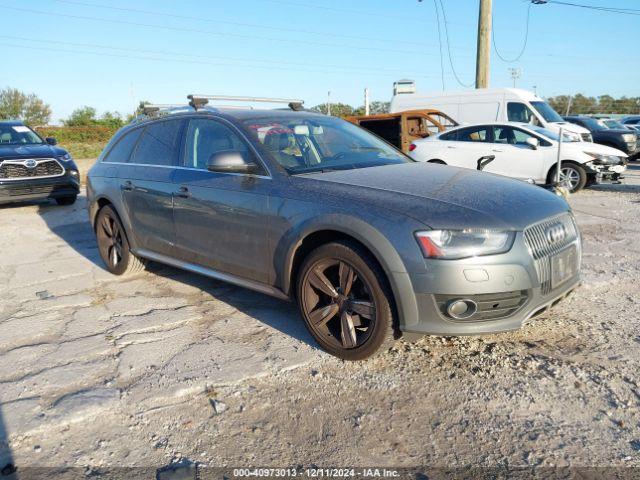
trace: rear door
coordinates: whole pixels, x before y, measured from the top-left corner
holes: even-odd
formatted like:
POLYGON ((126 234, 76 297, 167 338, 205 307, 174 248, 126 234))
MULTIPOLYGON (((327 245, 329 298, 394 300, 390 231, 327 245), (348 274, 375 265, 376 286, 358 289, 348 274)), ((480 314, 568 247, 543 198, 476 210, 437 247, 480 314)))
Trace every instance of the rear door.
POLYGON ((273 184, 265 169, 261 175, 250 175, 207 171, 207 163, 213 154, 223 151, 238 151, 248 162, 261 163, 246 141, 233 126, 224 121, 207 118, 192 118, 189 122, 185 137, 184 160, 174 179, 176 183, 176 194, 174 198, 174 211, 176 226, 176 252, 183 261, 207 267, 217 271, 264 283, 269 281, 268 274, 270 270, 267 226, 267 214, 269 206, 269 192, 273 184))
POLYGON ((184 122, 179 119, 170 119, 152 123, 146 126, 134 152, 121 177, 121 186, 126 206, 138 247, 167 255, 172 255, 175 241, 175 234, 172 197, 175 187, 171 181, 179 161, 179 155, 184 122))

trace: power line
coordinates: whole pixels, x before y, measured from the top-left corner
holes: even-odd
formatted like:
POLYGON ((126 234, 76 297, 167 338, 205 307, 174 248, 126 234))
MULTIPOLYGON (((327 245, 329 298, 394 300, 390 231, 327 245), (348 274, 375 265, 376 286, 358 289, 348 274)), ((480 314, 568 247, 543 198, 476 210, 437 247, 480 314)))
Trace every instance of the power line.
POLYGON ((463 83, 460 79, 455 69, 452 57, 451 50, 450 40, 448 30, 446 12, 442 0, 436 0, 439 1, 441 11, 443 16, 447 45, 448 54, 452 72, 456 80, 462 87, 466 88, 470 88, 474 86, 474 83, 468 84, 463 83))
MULTIPOLYGON (((388 42, 388 39, 381 37, 372 37, 346 34, 342 33, 314 31, 314 30, 273 26, 207 18, 164 12, 108 5, 72 0, 50 0, 57 3, 87 7, 105 9, 115 11, 128 12, 170 18, 210 23, 223 24, 237 26, 263 29, 293 33, 300 33, 333 37, 341 37, 359 40, 382 42, 388 42)), ((434 45, 399 40, 393 43, 401 43, 410 44, 414 46, 418 45, 429 47, 434 45)))
POLYGON ((436 17, 438 36, 439 45, 440 63, 441 77, 442 89, 445 90, 444 62, 442 47, 442 41, 440 20, 440 16, 438 4, 436 0, 434 0, 434 5, 436 13, 436 17))
MULTIPOLYGON (((64 45, 77 47, 107 49, 120 51, 180 57, 180 58, 187 57, 211 60, 226 60, 246 62, 288 65, 312 68, 318 66, 313 64, 280 60, 269 60, 241 57, 210 56, 193 54, 182 52, 174 52, 163 50, 138 49, 129 47, 120 47, 107 45, 88 43, 70 42, 48 39, 44 40, 25 37, 21 37, 5 35, 0 35, 0 38, 13 40, 64 45)), ((352 65, 324 64, 323 67, 342 69, 360 70, 366 73, 382 72, 397 73, 397 70, 376 68, 374 69, 352 65)), ((418 72, 420 76, 429 75, 418 72)))
MULTIPOLYGON (((110 19, 81 15, 59 13, 26 8, 8 6, 0 3, 0 7, 5 9, 51 16, 84 20, 112 23, 141 27, 204 34, 225 37, 231 37, 258 40, 262 40, 287 43, 291 46, 291 39, 286 39, 225 32, 218 32, 209 30, 152 24, 115 19, 110 19)), ((304 44, 314 46, 337 48, 346 48, 358 50, 368 50, 378 52, 387 52, 404 54, 409 55, 415 55, 415 51, 407 49, 400 50, 371 47, 329 43, 323 43, 301 40, 296 40, 294 44, 304 44)))
MULTIPOLYGON (((253 69, 262 69, 273 70, 294 71, 300 73, 300 68, 291 68, 268 65, 240 64, 219 62, 217 63, 178 58, 154 57, 104 52, 87 51, 72 49, 65 49, 42 46, 26 46, 22 44, 17 44, 0 42, 0 46, 22 49, 74 54, 89 55, 102 57, 106 56, 110 57, 119 58, 161 62, 165 63, 169 61, 178 63, 214 66, 243 67, 253 69)), ((313 70, 305 69, 303 72, 335 75, 356 74, 360 75, 364 72, 345 72, 341 70, 311 69, 313 70)), ((382 75, 397 78, 397 74, 387 74, 382 75)), ((375 71, 373 70, 368 73, 381 75, 375 71)), ((433 75, 422 75, 426 78, 433 77, 433 75)))
POLYGON ((542 3, 554 4, 575 7, 600 11, 611 13, 625 14, 628 15, 640 16, 640 9, 634 9, 618 7, 600 6, 580 4, 576 3, 568 2, 557 0, 545 0, 547 1, 542 3))
POLYGON ((496 37, 495 32, 495 22, 493 22, 494 25, 492 35, 492 40, 495 52, 499 58, 503 61, 507 63, 514 63, 521 59, 524 54, 526 50, 528 42, 529 34, 530 20, 531 8, 534 2, 530 2, 527 9, 526 23, 526 27, 524 40, 523 45, 518 55, 513 59, 508 59, 503 56, 499 51, 497 47, 496 37))

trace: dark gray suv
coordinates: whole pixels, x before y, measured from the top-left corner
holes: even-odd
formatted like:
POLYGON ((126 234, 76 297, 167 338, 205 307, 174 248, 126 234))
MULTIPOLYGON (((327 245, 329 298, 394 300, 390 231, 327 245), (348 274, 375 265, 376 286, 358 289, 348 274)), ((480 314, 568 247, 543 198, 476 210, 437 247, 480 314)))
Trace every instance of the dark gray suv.
POLYGON ((296 299, 308 329, 323 348, 342 359, 360 360, 386 348, 400 336, 481 334, 517 329, 535 314, 569 293, 579 283, 581 237, 566 201, 538 187, 483 172, 415 162, 370 133, 337 118, 298 110, 294 104, 292 109, 271 110, 191 108, 137 121, 117 132, 88 174, 89 213, 103 260, 111 272, 118 275, 142 269, 146 260, 157 261, 285 299, 296 299))

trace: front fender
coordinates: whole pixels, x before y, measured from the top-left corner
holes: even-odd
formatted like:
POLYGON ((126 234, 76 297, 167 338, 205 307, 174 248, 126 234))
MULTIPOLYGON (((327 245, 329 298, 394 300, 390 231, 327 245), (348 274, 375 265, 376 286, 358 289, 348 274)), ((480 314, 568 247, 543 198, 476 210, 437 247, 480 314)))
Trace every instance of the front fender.
POLYGON ((281 277, 276 279, 276 284, 281 285, 284 292, 291 296, 291 291, 295 287, 291 286, 293 263, 296 253, 306 238, 315 233, 323 231, 334 231, 353 238, 365 246, 374 256, 380 264, 386 275, 393 293, 400 321, 401 326, 417 323, 418 313, 417 305, 407 268, 397 250, 385 235, 370 224, 358 218, 343 214, 326 214, 306 220, 288 231, 282 237, 275 251, 276 275, 281 277))

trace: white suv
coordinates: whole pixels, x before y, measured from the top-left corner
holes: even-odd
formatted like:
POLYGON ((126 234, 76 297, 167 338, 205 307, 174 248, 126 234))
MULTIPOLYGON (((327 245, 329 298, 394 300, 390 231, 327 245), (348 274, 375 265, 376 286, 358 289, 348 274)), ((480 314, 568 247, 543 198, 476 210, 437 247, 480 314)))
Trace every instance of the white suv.
MULTIPOLYGON (((479 157, 494 156, 494 160, 485 167, 485 171, 523 180, 533 181, 537 184, 549 184, 554 180, 559 144, 558 134, 543 128, 522 123, 504 122, 459 127, 440 134, 416 141, 411 145, 409 155, 415 160, 476 169, 479 157)), ((599 183, 603 181, 616 181, 626 169, 627 155, 622 151, 602 145, 588 142, 579 142, 569 136, 564 136, 561 149, 562 169, 562 179, 568 189, 572 192, 578 191, 588 184, 599 183)))

